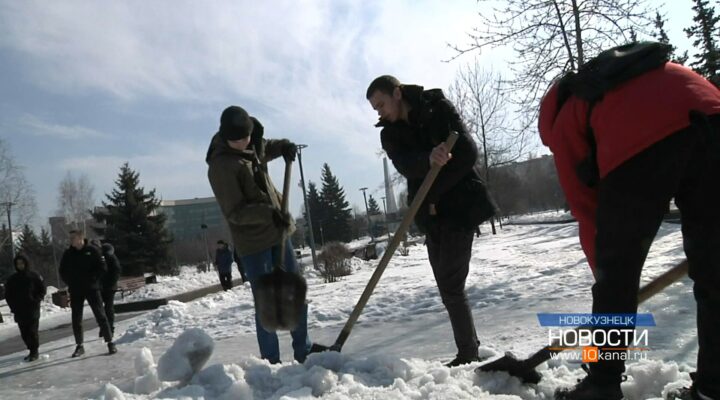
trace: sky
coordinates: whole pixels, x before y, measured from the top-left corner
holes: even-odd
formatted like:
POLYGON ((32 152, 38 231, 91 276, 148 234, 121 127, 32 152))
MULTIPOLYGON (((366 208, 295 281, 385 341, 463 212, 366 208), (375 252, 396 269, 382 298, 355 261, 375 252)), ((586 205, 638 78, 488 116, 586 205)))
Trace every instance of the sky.
MULTIPOLYGON (((436 1, 419 0, 215 1, 156 1, 92 2, 68 0, 60 2, 0 0, 0 137, 6 140, 34 189, 39 209, 34 225, 45 225, 48 217, 55 215, 59 182, 67 172, 89 175, 98 202, 112 189, 121 165, 126 162, 139 173, 142 187, 155 188, 162 199, 171 200, 213 196, 206 175, 205 153, 211 136, 218 130, 220 112, 228 105, 241 105, 264 124, 266 138, 286 138, 309 146, 302 152, 306 181, 319 183, 322 164, 327 162, 345 190, 349 202, 360 210, 364 209, 361 187, 367 187, 381 205, 383 175, 379 130, 372 125, 378 119, 364 97, 367 84, 378 75, 393 74, 402 81, 446 89, 454 79, 457 69, 477 56, 483 65, 502 68, 503 52, 483 51, 446 63, 455 53, 447 44, 466 45, 468 32, 478 23, 481 4, 473 0, 436 1)), ((666 28, 672 41, 683 50, 690 45, 681 30, 690 24, 690 3, 686 0, 656 5, 671 18, 666 28)), ((298 189, 299 170, 295 167, 290 211, 299 213, 303 193, 298 189)), ((282 161, 271 163, 271 172, 277 187, 282 187, 282 161)))

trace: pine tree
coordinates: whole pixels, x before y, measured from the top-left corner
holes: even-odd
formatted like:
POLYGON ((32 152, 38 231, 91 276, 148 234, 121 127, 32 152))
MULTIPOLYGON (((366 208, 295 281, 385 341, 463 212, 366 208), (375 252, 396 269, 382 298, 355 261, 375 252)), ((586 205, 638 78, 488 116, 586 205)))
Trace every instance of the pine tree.
POLYGON ((48 232, 43 229, 40 238, 28 225, 24 225, 21 235, 18 248, 18 252, 27 257, 31 264, 34 271, 38 273, 46 280, 46 284, 54 286, 58 285, 55 271, 55 267, 52 256, 52 248, 48 247, 50 240, 48 232))
POLYGON ((323 220, 323 230, 325 242, 336 241, 347 242, 351 240, 352 233, 350 228, 351 210, 349 204, 345 198, 345 194, 337 179, 332 173, 328 164, 324 164, 321 176, 322 186, 320 196, 326 209, 325 220, 323 220))
POLYGON ((717 40, 718 34, 720 17, 716 16, 714 7, 708 4, 708 0, 694 0, 695 6, 691 7, 695 12, 695 16, 693 17, 694 25, 684 30, 689 38, 694 38, 693 46, 700 51, 694 55, 695 59, 690 65, 695 71, 704 76, 720 87, 720 51, 719 44, 717 40))
POLYGON ((103 209, 92 213, 95 220, 104 224, 102 228, 93 228, 115 247, 115 252, 123 266, 123 273, 130 275, 140 275, 145 272, 152 272, 164 274, 170 273, 171 263, 168 255, 169 235, 165 227, 166 216, 158 211, 160 201, 156 198, 154 189, 146 193, 144 188, 139 186, 139 174, 132 170, 126 162, 121 168, 116 183, 117 187, 109 194, 105 194, 108 202, 102 201, 103 209))
POLYGON ((38 255, 42 252, 41 245, 40 241, 35 233, 28 225, 24 225, 23 229, 21 233, 20 241, 19 246, 19 251, 29 258, 34 265, 38 264, 37 263, 37 259, 38 255))
POLYGON ((676 53, 677 47, 669 43, 671 42, 664 28, 666 21, 658 11, 655 18, 654 23, 656 30, 655 37, 658 42, 672 45, 671 60, 673 62, 684 65, 687 61, 689 57, 687 51, 684 52, 683 55, 679 56, 676 53))
POLYGON ((368 201, 368 214, 371 215, 377 215, 381 214, 381 212, 377 202, 373 197, 374 196, 370 195, 368 201))
MULTIPOLYGON (((320 232, 320 228, 324 218, 325 218, 326 208, 314 182, 309 182, 308 187, 308 206, 312 219, 313 233, 316 246, 322 245, 321 241, 322 236, 320 232)), ((310 238, 309 236, 310 232, 308 228, 306 236, 306 242, 310 243, 310 238)), ((305 220, 308 221, 307 211, 304 215, 305 220)))
POLYGON ((39 239, 40 241, 40 251, 38 255, 38 260, 42 273, 41 273, 45 280, 47 285, 51 285, 56 287, 60 287, 59 277, 56 269, 57 267, 55 257, 53 253, 53 243, 49 231, 43 227, 41 231, 39 239))

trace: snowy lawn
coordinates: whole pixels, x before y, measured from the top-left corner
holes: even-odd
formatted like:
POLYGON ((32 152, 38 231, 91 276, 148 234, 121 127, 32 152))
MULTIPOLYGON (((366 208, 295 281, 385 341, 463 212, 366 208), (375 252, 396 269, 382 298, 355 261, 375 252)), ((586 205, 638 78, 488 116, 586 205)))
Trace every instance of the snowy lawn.
MULTIPOLYGON (((106 348, 94 332, 87 333, 86 357, 70 360, 73 344, 71 337, 41 346, 41 361, 29 364, 22 362, 23 352, 0 358, 0 399, 102 398, 109 399, 187 398, 222 399, 550 399, 556 387, 573 384, 584 375, 579 365, 557 360, 539 367, 544 376, 539 385, 521 385, 519 381, 502 373, 474 374, 477 364, 449 369, 441 365, 455 355, 452 333, 422 245, 412 246, 408 257, 395 255, 341 353, 312 354, 303 366, 292 361, 289 334, 281 333, 282 365, 270 365, 257 358, 252 299, 248 285, 213 294, 187 304, 175 302, 131 320, 121 322, 117 329, 119 354, 105 357, 106 348), (181 354, 193 354, 189 359, 210 358, 193 376, 191 364, 181 354)), ((592 277, 578 244, 576 223, 558 225, 507 226, 495 236, 487 234, 489 227, 483 227, 484 235, 475 240, 471 271, 466 285, 484 355, 500 356, 508 350, 523 358, 547 344, 547 330, 537 324, 537 312, 590 312, 592 277)), ((653 312, 658 326, 649 331, 651 349, 648 361, 629 363, 628 380, 623 386, 627 399, 660 398, 665 390, 689 384, 688 371, 693 370, 697 349, 691 282, 685 278, 640 307, 642 312, 653 312)), ((378 262, 353 259, 354 274, 336 283, 326 284, 312 274, 309 279, 310 333, 314 341, 328 345, 334 342, 378 262)), ((643 277, 645 283, 683 259, 678 225, 663 224, 649 257, 643 277)))

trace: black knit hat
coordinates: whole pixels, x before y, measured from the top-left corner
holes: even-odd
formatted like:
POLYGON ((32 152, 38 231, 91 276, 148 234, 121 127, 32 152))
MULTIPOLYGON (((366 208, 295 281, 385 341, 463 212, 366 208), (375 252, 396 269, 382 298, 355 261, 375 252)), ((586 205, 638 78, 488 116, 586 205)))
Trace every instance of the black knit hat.
POLYGON ((219 134, 223 139, 232 141, 244 139, 250 135, 253 129, 253 123, 248 113, 243 108, 236 106, 228 106, 223 112, 221 116, 220 123, 219 134))

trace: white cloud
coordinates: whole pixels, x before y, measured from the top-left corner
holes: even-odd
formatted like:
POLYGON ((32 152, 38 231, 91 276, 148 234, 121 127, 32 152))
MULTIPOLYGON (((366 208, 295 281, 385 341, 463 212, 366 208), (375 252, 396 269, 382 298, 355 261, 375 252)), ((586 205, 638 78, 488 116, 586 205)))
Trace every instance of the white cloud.
POLYGON ((91 138, 106 138, 110 137, 108 134, 89 128, 77 125, 63 125, 46 122, 33 115, 25 114, 19 118, 18 122, 23 131, 32 135, 37 136, 50 137, 68 140, 77 140, 91 138))

